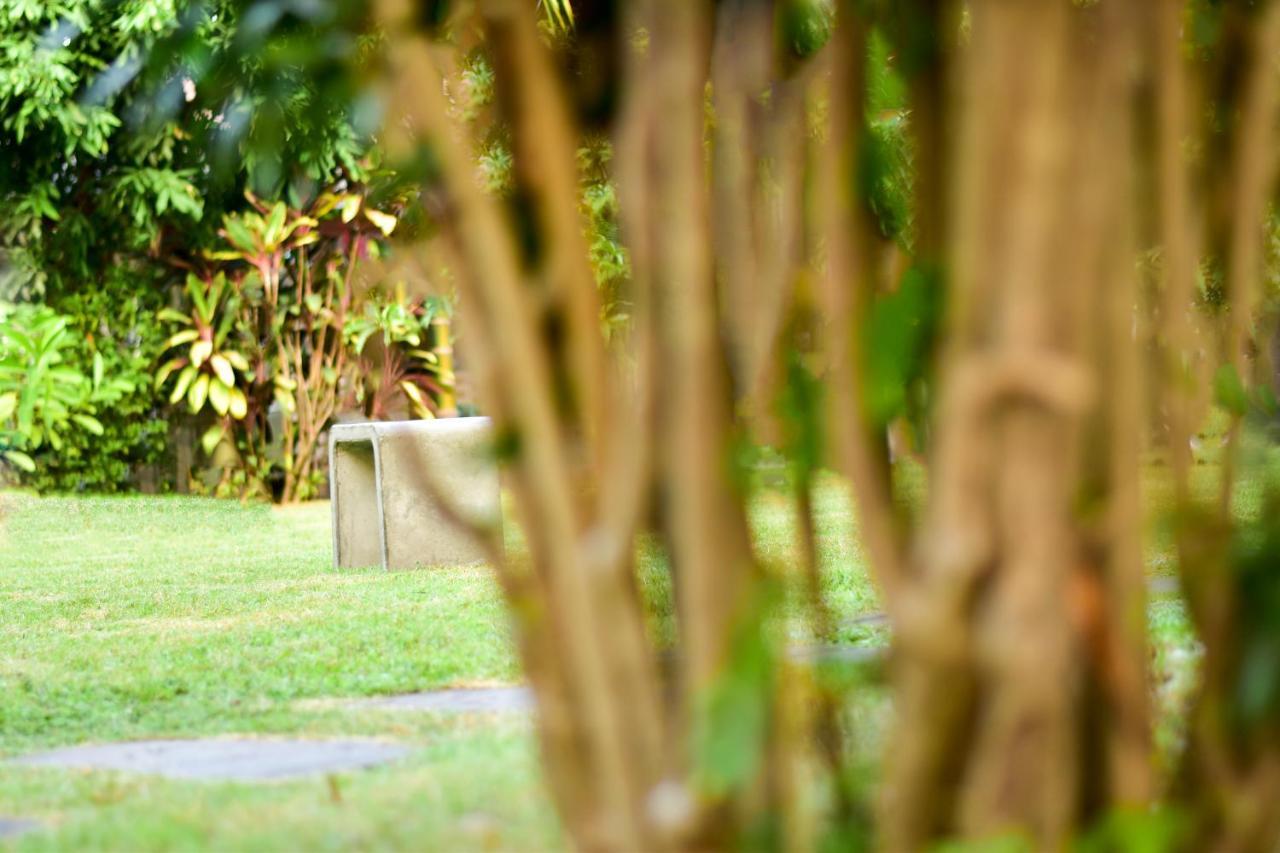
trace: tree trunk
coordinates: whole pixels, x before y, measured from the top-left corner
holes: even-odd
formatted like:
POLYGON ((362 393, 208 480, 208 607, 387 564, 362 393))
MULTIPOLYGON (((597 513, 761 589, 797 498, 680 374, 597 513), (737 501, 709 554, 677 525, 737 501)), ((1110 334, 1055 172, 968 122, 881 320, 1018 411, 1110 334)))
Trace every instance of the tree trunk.
MULTIPOLYGON (((423 196, 457 262, 461 323, 485 412, 494 417, 527 550, 511 557, 482 529, 518 628, 523 663, 539 701, 538 728, 549 782, 572 842, 587 850, 718 849, 748 844, 761 819, 792 847, 868 831, 844 769, 838 700, 773 651, 780 625, 764 605, 775 583, 753 542, 735 452, 796 362, 825 380, 809 418, 825 405, 833 456, 856 494, 858 530, 897 636, 891 674, 896 710, 876 826, 884 849, 916 851, 944 838, 1023 833, 1037 849, 1061 849, 1114 810, 1147 811, 1153 794, 1145 589, 1139 534, 1143 387, 1136 242, 1140 148, 1135 126, 1143 83, 1156 83, 1160 224, 1167 260, 1161 381, 1183 382, 1196 263, 1195 207, 1181 152, 1191 115, 1179 75, 1182 0, 1167 0, 1154 24, 1138 3, 992 0, 838 3, 835 33, 814 60, 777 60, 785 9, 749 2, 632 2, 619 42, 623 80, 592 81, 593 90, 626 93, 615 136, 621 220, 632 263, 633 320, 625 354, 604 345, 598 294, 586 260, 574 157, 581 135, 528 0, 486 0, 475 5, 498 71, 497 123, 510 132, 516 165, 511 198, 488 195, 475 184, 475 152, 452 114, 444 66, 401 0, 381 0, 398 84, 387 100, 404 108, 387 130, 388 145, 428 140, 440 180, 423 196), (866 179, 876 152, 867 110, 867 46, 883 32, 896 42, 911 99, 917 173, 913 262, 944 285, 948 300, 924 519, 911 531, 892 498, 893 474, 864 392, 872 359, 863 338, 889 267, 866 179), (676 594, 674 650, 651 633, 636 572, 639 535, 665 546, 676 594), (754 729, 733 732, 732 780, 710 785, 700 747, 726 694, 754 729), (1143 78, 1143 46, 1159 42, 1158 79, 1143 78), (657 661, 674 661, 665 684, 657 661)), ((1229 516, 1223 504, 1209 526, 1180 528, 1183 569, 1209 672, 1184 779, 1229 796, 1183 794, 1203 842, 1226 826, 1231 849, 1262 849, 1276 837, 1267 805, 1280 786, 1280 740, 1271 721, 1241 734, 1224 713, 1242 676, 1238 646, 1244 592, 1227 584, 1229 516)), ((1230 138, 1230 220, 1210 236, 1229 253, 1235 354, 1253 315, 1258 232, 1276 85, 1274 73, 1224 99, 1244 116, 1230 138)), ((800 479, 800 569, 813 624, 828 630, 810 459, 800 479)), ((1175 440, 1193 427, 1193 405, 1175 399, 1170 421, 1175 440)), ((1187 505, 1187 459, 1174 457, 1180 504, 1187 505)), ((1274 58, 1276 34, 1251 55, 1274 58)))
POLYGON ((1021 826, 1044 848, 1061 847, 1089 817, 1115 805, 1143 805, 1150 792, 1144 606, 1137 520, 1134 306, 1129 159, 1134 28, 1122 4, 1077 5, 1038 0, 1024 3, 971 2, 970 41, 960 57, 956 144, 951 161, 954 234, 949 247, 951 305, 933 457, 931 511, 921 533, 915 574, 899 605, 899 658, 895 677, 898 717, 886 772, 882 832, 886 848, 906 851, 954 830, 978 838, 1021 826))

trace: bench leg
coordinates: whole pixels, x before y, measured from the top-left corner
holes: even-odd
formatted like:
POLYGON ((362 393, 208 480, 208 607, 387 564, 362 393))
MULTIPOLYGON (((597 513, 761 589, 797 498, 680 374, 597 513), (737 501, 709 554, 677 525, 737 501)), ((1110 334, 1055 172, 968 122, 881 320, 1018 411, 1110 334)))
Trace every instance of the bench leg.
POLYGON ((385 548, 385 529, 380 504, 378 453, 373 441, 345 441, 331 443, 330 452, 331 509, 333 521, 335 568, 387 567, 385 548))

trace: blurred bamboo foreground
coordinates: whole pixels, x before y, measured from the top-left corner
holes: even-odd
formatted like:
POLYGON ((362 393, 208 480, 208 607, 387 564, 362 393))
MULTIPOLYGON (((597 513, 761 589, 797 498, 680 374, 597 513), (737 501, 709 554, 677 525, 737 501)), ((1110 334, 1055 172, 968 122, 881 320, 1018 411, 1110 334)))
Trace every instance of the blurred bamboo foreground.
POLYGON ((482 406, 499 423, 504 463, 528 546, 528 559, 505 558, 486 529, 535 693, 546 775, 573 844, 594 851, 874 845, 894 851, 1012 834, 1034 849, 1060 849, 1116 815, 1175 826, 1169 847, 1269 851, 1280 842, 1279 526, 1269 507, 1256 524, 1232 516, 1232 495, 1246 464, 1252 413, 1269 395, 1260 289, 1268 213, 1276 194, 1280 2, 1222 2, 1211 45, 1187 37, 1194 10, 1182 1, 934 0, 836 3, 832 34, 811 53, 796 47, 782 5, 748 0, 563 4, 578 31, 573 47, 549 47, 528 0, 478 0, 473 17, 496 61, 497 106, 511 132, 515 189, 505 198, 481 190, 472 141, 448 96, 457 48, 434 39, 432 17, 405 0, 383 0, 377 11, 388 38, 389 148, 427 144, 433 177, 423 200, 441 227, 464 307, 457 318, 482 406), (838 469, 856 499, 858 527, 892 627, 892 727, 872 808, 854 782, 847 695, 780 653, 778 574, 803 574, 813 635, 830 634, 811 491, 821 466, 838 469), (1142 538, 1141 461, 1150 449, 1166 456, 1175 486, 1177 562, 1205 659, 1183 750, 1167 773, 1155 762, 1142 538), (918 515, 896 500, 886 434, 901 411, 880 404, 873 331, 882 296, 911 294, 934 399, 916 436, 928 461, 928 499, 918 515), (612 134, 623 237, 630 255, 632 320, 625 336, 606 339, 580 211, 576 155, 587 130, 612 134), (867 62, 874 31, 889 39, 907 86, 914 175, 909 253, 882 234, 877 216, 867 62), (754 548, 736 453, 754 440, 790 445, 802 566, 777 566, 754 548), (1231 418, 1218 496, 1206 502, 1190 486, 1188 443, 1214 397, 1231 418), (653 632, 637 572, 636 541, 657 540, 671 564, 677 619, 673 647, 653 632), (1193 308, 1204 259, 1221 265, 1227 307, 1212 317, 1193 308), (568 87, 558 65, 567 49, 592 67, 591 87, 568 87), (1144 284, 1138 255, 1160 246, 1154 286, 1144 284))

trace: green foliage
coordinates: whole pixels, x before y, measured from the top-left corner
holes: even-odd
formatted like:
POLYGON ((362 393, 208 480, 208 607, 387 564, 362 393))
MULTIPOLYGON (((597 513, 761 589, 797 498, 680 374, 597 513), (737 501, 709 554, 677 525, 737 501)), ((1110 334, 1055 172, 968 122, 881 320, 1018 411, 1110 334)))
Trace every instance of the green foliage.
POLYGON ((1233 366, 1229 364, 1223 364, 1215 373, 1213 383, 1215 399, 1217 403, 1230 413, 1237 416, 1243 416, 1247 411, 1249 402, 1248 395, 1239 375, 1233 366))
MULTIPOLYGON (((169 496, 29 498, 8 494, 0 550, 0 600, 5 602, 0 668, 0 753, 8 757, 76 742, 226 735, 395 737, 414 747, 410 758, 369 774, 340 774, 334 783, 253 785, 117 780, 113 776, 7 765, 0 774, 0 813, 52 818, 45 827, 21 840, 47 850, 310 850, 336 847, 453 851, 486 847, 563 850, 554 811, 542 789, 535 734, 523 715, 390 714, 324 702, 325 697, 376 697, 467 683, 516 683, 522 678, 499 585, 491 572, 465 569, 443 572, 333 572, 328 507, 314 504, 281 514, 258 504, 169 496)), ((508 525, 510 547, 518 547, 518 536, 508 525)))
POLYGON ((1248 418, 1252 427, 1265 429, 1273 425, 1280 406, 1272 389, 1269 385, 1262 384, 1247 388, 1232 364, 1222 364, 1213 375, 1213 389, 1215 402, 1229 415, 1240 418, 1248 418))
MULTIPOLYGON (((621 332, 629 321, 630 309, 626 288, 630 278, 630 259, 620 236, 617 189, 610 170, 613 151, 608 135, 586 136, 576 153, 580 179, 580 209, 585 221, 589 258, 601 294, 603 323, 606 334, 611 337, 621 332)), ((492 115, 490 108, 495 102, 497 81, 493 67, 483 50, 477 48, 468 54, 462 64, 460 92, 455 102, 460 116, 470 127, 477 139, 477 167, 485 191, 498 196, 511 197, 515 189, 515 163, 507 127, 492 115)), ((548 9, 548 19, 554 14, 548 9)))
POLYGON ((514 161, 506 140, 499 138, 493 138, 482 147, 478 155, 478 164, 484 188, 489 192, 496 195, 505 195, 513 189, 513 177, 514 161))
POLYGON ((927 406, 927 381, 933 345, 937 338, 942 308, 942 294, 938 275, 915 265, 908 271, 896 291, 878 297, 871 307, 862 337, 865 374, 864 404, 868 414, 877 425, 884 426, 899 416, 908 415, 922 427, 926 419, 922 408, 927 406))
POLYGON ((24 167, 0 174, 0 237, 14 249, 16 281, 10 287, 32 292, 63 288, 67 280, 86 283, 121 250, 143 250, 165 224, 188 229, 201 215, 200 196, 192 182, 199 157, 174 125, 126 141, 124 113, 137 90, 138 54, 154 43, 157 32, 177 25, 173 4, 132 2, 119 7, 77 0, 56 3, 9 3, 0 25, 0 156, 24 167))
POLYGON ((449 308, 446 300, 438 298, 411 301, 407 299, 403 287, 399 287, 391 297, 375 291, 366 298, 363 313, 352 317, 346 325, 345 331, 349 343, 357 353, 363 352, 370 338, 380 333, 384 345, 402 344, 412 347, 422 347, 429 334, 430 323, 437 314, 449 314, 449 308))
POLYGON ((914 175, 910 137, 908 131, 908 103, 905 83, 894 65, 889 41, 879 32, 873 31, 868 41, 867 70, 867 129, 861 146, 858 173, 859 193, 876 217, 883 235, 909 246, 911 242, 911 197, 914 175))
POLYGON ((1225 273, 1220 259, 1210 256, 1203 258, 1197 268, 1196 283, 1196 295, 1198 307, 1208 315, 1224 313, 1228 307, 1228 298, 1225 279, 1225 273))
POLYGON ((575 19, 571 0, 539 0, 544 11, 547 23, 555 30, 566 32, 572 29, 575 19))
POLYGON ((111 404, 133 388, 127 381, 106 376, 104 360, 99 356, 93 360, 92 375, 86 376, 65 363, 65 354, 72 344, 68 319, 43 306, 12 306, 0 304, 0 460, 23 471, 32 472, 36 467, 29 453, 47 446, 56 452, 64 448, 64 438, 69 432, 82 431, 101 436, 104 428, 95 416, 99 406, 111 404))
POLYGON ((186 282, 186 310, 165 309, 159 316, 171 326, 164 347, 170 356, 156 376, 156 387, 168 385, 169 403, 184 403, 193 415, 204 415, 203 450, 210 455, 225 441, 236 450, 237 464, 225 468, 219 494, 267 494, 269 480, 277 471, 284 481, 282 499, 288 501, 313 495, 320 474, 311 467, 317 438, 333 415, 349 373, 347 324, 354 298, 350 278, 359 256, 377 251, 377 241, 395 229, 397 217, 371 206, 362 191, 325 192, 305 209, 293 208, 283 201, 265 202, 250 194, 251 210, 225 216, 219 233, 224 242, 205 257, 221 267, 205 279, 190 274, 186 282), (281 435, 272 434, 267 413, 274 400, 283 420, 281 435))
POLYGON ((613 148, 607 139, 592 137, 576 152, 582 181, 582 207, 587 223, 589 259, 602 296, 604 325, 607 334, 612 337, 629 321, 631 311, 625 290, 630 278, 630 259, 620 235, 617 189, 609 170, 613 148))
POLYGON ((478 119, 481 110, 492 103, 495 93, 495 74, 493 68, 482 51, 477 50, 471 52, 464 61, 461 75, 463 84, 462 101, 462 117, 469 122, 478 119))
POLYGON ((206 250, 221 241, 217 231, 226 215, 254 210, 246 187, 308 206, 321 186, 364 178, 369 132, 380 119, 356 84, 356 71, 377 40, 356 34, 365 31, 366 6, 351 1, 283 6, 273 0, 213 0, 209 2, 60 0, 53 3, 0 0, 0 159, 23 167, 0 172, 0 297, 39 297, 68 317, 71 343, 64 349, 64 365, 90 376, 95 358, 133 387, 100 417, 103 435, 90 442, 84 433, 68 432, 56 453, 48 442, 25 481, 40 488, 114 490, 126 483, 133 468, 158 460, 167 423, 149 375, 162 337, 148 313, 161 307, 150 288, 177 267, 204 269, 206 250), (111 285, 112 299, 95 296, 118 270, 128 270, 134 287, 111 285))
POLYGON ((0 238, 12 265, 4 291, 28 296, 82 289, 127 259, 193 258, 216 239, 214 231, 224 212, 244 209, 244 187, 301 200, 338 173, 359 177, 366 132, 376 117, 357 109, 350 74, 367 44, 350 37, 362 12, 355 3, 295 4, 287 11, 274 2, 139 0, 103 4, 93 0, 63 0, 53 3, 0 1, 0 159, 24 167, 0 172, 0 238))
POLYGON ((806 489, 823 464, 826 440, 825 433, 825 396, 823 383, 798 351, 792 350, 787 353, 787 381, 782 389, 778 405, 784 428, 785 454, 791 466, 794 478, 799 487, 806 489))
POLYGON ((208 453, 221 441, 230 421, 243 421, 248 412, 248 400, 245 390, 252 378, 250 361, 236 346, 240 330, 242 298, 236 287, 228 284, 225 274, 219 273, 207 282, 188 274, 185 291, 192 308, 186 312, 165 308, 158 317, 178 327, 164 342, 164 352, 175 353, 159 370, 155 378, 155 388, 160 389, 172 377, 174 381, 168 395, 168 402, 175 405, 184 401, 192 414, 198 414, 207 408, 212 410, 220 420, 201 437, 202 448, 208 453))
POLYGON ((163 344, 164 330, 156 315, 164 300, 164 289, 143 269, 118 268, 108 271, 98 286, 61 297, 51 306, 71 319, 68 329, 73 344, 63 351, 66 365, 91 376, 95 360, 103 363, 105 374, 131 386, 109 405, 100 406, 96 416, 103 428, 101 436, 78 430, 65 434, 60 450, 47 449, 36 456, 37 470, 22 477, 24 483, 41 491, 122 491, 135 486, 135 474, 141 466, 156 465, 165 459, 168 430, 167 411, 153 388, 154 368, 163 344))
POLYGON ((440 297, 409 300, 402 287, 397 287, 390 296, 377 289, 363 296, 363 310, 347 319, 344 329, 346 343, 356 362, 351 381, 353 401, 371 418, 380 419, 390 417, 392 402, 401 397, 414 417, 431 418, 440 412, 442 397, 452 391, 454 379, 450 368, 437 350, 441 345, 434 327, 438 323, 447 323, 452 311, 449 301, 440 297))
POLYGON ((1136 853, 1162 853, 1184 849, 1187 845, 1189 822, 1185 816, 1164 806, 1151 810, 1120 810, 1109 813, 1078 841, 1074 849, 1080 853, 1108 853, 1120 850, 1136 853))
POLYGON ((1261 481, 1261 505, 1257 514, 1238 520, 1231 544, 1231 566, 1235 575, 1234 593, 1239 603, 1238 619, 1235 626, 1236 650, 1230 663, 1233 694, 1228 711, 1241 743, 1247 743, 1259 733, 1273 729, 1280 710, 1280 603, 1280 525, 1275 524, 1280 515, 1280 456, 1256 436, 1249 466, 1261 481))
POLYGON ((812 57, 829 40, 834 27, 834 8, 830 0, 789 0, 778 5, 780 37, 795 57, 802 60, 812 57))
POLYGON ((694 755, 699 791, 713 798, 749 785, 764 759, 771 722, 772 694, 776 690, 779 666, 773 638, 768 635, 767 618, 779 603, 779 591, 766 584, 765 591, 741 617, 734 634, 728 660, 724 670, 701 700, 694 735, 694 755))

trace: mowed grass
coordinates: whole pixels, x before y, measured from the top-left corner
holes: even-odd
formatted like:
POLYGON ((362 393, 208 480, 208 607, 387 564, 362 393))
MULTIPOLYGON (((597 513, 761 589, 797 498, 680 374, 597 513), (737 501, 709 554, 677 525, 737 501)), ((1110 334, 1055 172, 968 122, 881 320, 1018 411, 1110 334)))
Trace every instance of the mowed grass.
MULTIPOLYGON (((410 758, 379 769, 286 783, 252 784, 176 782, 142 776, 0 765, 0 815, 38 819, 46 828, 0 843, 1 850, 557 849, 565 844, 541 780, 531 722, 519 716, 451 716, 363 709, 349 699, 451 686, 517 682, 520 676, 500 595, 488 570, 455 568, 400 572, 333 569, 328 504, 282 509, 197 498, 163 497, 96 498, 0 496, 0 758, 87 741, 227 735, 378 738, 411 746, 410 758)), ((839 642, 884 646, 888 629, 851 619, 878 608, 844 486, 824 478, 815 501, 825 593, 837 621, 839 642)), ((1164 591, 1152 602, 1153 666, 1161 706, 1161 746, 1169 752, 1181 737, 1179 715, 1197 659, 1193 639, 1177 594, 1164 591)), ((793 498, 784 489, 765 487, 752 503, 753 539, 767 566, 790 576, 788 615, 800 614, 793 498)), ((656 633, 669 640, 671 629, 670 581, 656 552, 644 548, 640 565, 656 633)), ((871 683, 853 699, 861 740, 875 740, 889 710, 883 689, 871 683)), ((1168 573, 1168 542, 1152 538, 1150 572, 1168 573)), ((520 554, 520 533, 508 522, 508 550, 520 554)), ((1152 470, 1148 489, 1163 501, 1160 470, 1152 470)), ((810 640, 797 617, 791 639, 810 640)), ((859 751, 876 757, 879 743, 863 742, 859 751)))
MULTIPOLYGON (((12 493, 0 499, 0 759, 83 742, 203 736, 369 737, 394 740, 415 748, 411 758, 383 768, 319 779, 264 785, 176 782, 141 776, 0 765, 0 815, 40 819, 46 829, 1 842, 0 849, 526 849, 563 846, 552 807, 543 793, 531 723, 517 716, 450 716, 362 709, 346 700, 453 686, 510 683, 520 680, 505 611, 492 576, 482 567, 393 572, 333 569, 328 504, 318 503, 287 509, 184 497, 35 497, 12 493)), ((818 513, 829 597, 837 613, 847 616, 876 608, 843 488, 829 482, 819 493, 818 513)), ((796 538, 791 499, 782 491, 764 488, 752 509, 756 543, 765 559, 784 566, 791 561, 796 538)), ((648 551, 641 561, 657 611, 655 626, 670 625, 670 588, 659 557, 648 551)), ((843 639, 884 642, 882 628, 843 629, 843 639)), ((508 523, 508 550, 521 552, 520 531, 508 523)))
POLYGON ((376 570, 334 571, 326 503, 283 509, 203 499, 139 498, 12 499, 0 556, 0 599, 4 607, 0 667, 5 689, 0 696, 0 750, 10 752, 95 738, 114 740, 162 731, 175 735, 241 730, 248 723, 261 730, 293 725, 295 700, 403 692, 473 682, 517 680, 519 672, 507 638, 505 613, 487 571, 482 568, 386 573, 376 570))
POLYGON ((7 849, 217 849, 221 850, 551 848, 561 844, 552 809, 542 793, 531 725, 520 717, 458 717, 353 709, 346 698, 520 679, 503 608, 491 578, 483 568, 393 573, 333 570, 327 504, 285 509, 193 498, 34 498, 6 495, 0 543, 0 760, 35 750, 88 741, 223 735, 386 738, 413 746, 413 756, 388 767, 334 777, 263 785, 171 782, 142 776, 0 766, 0 815, 41 819, 48 829, 0 842, 7 849))

